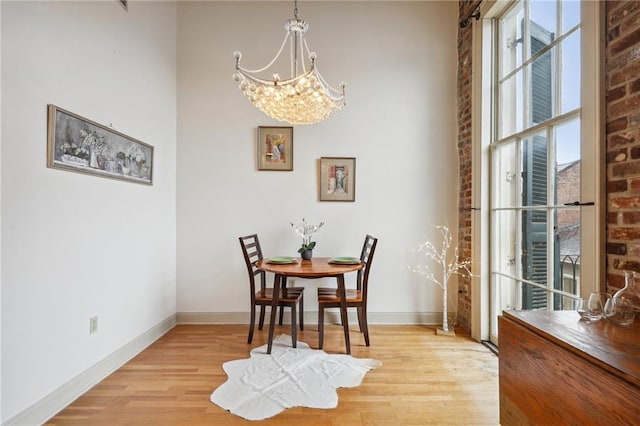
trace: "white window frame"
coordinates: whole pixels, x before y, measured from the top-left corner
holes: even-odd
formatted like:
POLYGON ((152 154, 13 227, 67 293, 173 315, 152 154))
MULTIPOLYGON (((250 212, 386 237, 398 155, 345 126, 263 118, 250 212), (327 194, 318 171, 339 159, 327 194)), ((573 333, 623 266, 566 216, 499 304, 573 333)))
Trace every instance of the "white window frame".
MULTIPOLYGON (((606 206, 605 187, 605 140, 604 41, 605 15, 603 2, 581 2, 581 91, 582 95, 581 116, 581 136, 583 143, 581 151, 581 200, 594 200, 593 208, 581 208, 581 290, 583 295, 593 291, 603 291, 605 280, 605 210, 606 206)), ((472 308, 471 327, 472 338, 479 340, 490 340, 490 299, 490 229, 490 157, 489 146, 494 131, 492 118, 493 86, 492 70, 496 63, 492 41, 495 35, 494 18, 511 5, 512 1, 498 0, 484 0, 480 7, 482 19, 472 23, 472 107, 472 205, 480 208, 472 211, 472 248, 471 255, 473 271, 471 299, 472 308)))

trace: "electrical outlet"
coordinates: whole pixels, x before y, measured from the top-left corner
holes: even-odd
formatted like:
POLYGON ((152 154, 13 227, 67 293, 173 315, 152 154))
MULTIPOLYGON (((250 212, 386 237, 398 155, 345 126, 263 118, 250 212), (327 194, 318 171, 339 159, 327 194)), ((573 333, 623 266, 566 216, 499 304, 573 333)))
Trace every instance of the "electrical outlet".
POLYGON ((90 324, 89 329, 89 333, 91 334, 96 333, 98 330, 98 317, 96 316, 89 318, 90 324))

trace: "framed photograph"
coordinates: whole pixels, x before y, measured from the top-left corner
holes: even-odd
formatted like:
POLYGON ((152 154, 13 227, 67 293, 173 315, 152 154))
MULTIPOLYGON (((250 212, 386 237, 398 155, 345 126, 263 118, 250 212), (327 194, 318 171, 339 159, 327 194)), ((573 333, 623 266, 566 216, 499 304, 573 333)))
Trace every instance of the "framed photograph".
POLYGON ((260 126, 258 129, 258 144, 257 148, 258 156, 258 170, 289 171, 293 171, 293 127, 275 126, 277 127, 268 127, 260 126))
POLYGON ((320 162, 320 172, 319 195, 320 201, 342 201, 355 202, 355 173, 356 159, 353 157, 321 157, 320 162))
POLYGON ((110 128, 50 104, 48 108, 47 166, 51 168, 96 175, 111 178, 152 185, 153 171, 153 159, 154 147, 110 128))

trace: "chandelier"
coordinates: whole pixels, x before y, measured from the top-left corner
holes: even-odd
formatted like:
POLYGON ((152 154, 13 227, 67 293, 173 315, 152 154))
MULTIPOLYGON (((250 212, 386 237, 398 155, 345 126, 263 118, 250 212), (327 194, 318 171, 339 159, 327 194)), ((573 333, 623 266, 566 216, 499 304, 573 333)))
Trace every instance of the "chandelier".
POLYGON ((333 89, 322 77, 315 66, 316 53, 310 51, 304 36, 308 28, 308 23, 298 18, 297 0, 294 1, 294 18, 285 22, 286 35, 279 50, 273 60, 262 69, 250 70, 240 66, 241 53, 237 51, 234 54, 237 72, 234 76, 234 80, 239 82, 239 88, 251 103, 269 116, 279 121, 287 122, 293 125, 313 124, 327 119, 337 112, 346 104, 345 93, 346 82, 341 83, 340 90, 333 89), (258 74, 265 72, 277 61, 289 40, 291 55, 291 77, 287 79, 281 79, 278 73, 273 73, 273 79, 259 77, 258 74), (309 59, 309 67, 305 65, 304 53, 309 59))

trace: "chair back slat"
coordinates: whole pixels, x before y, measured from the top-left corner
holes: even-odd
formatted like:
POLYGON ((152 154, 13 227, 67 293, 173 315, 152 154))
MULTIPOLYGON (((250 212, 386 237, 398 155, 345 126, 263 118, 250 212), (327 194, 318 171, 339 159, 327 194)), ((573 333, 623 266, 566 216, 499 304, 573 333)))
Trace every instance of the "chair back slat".
POLYGON ((358 271, 357 278, 357 289, 362 292, 363 303, 366 305, 368 292, 368 281, 370 270, 378 240, 377 238, 367 234, 363 246, 360 259, 364 266, 361 270, 358 271))
POLYGON ((257 261, 263 259, 262 251, 257 234, 252 234, 238 238, 241 246, 249 278, 251 290, 252 303, 254 302, 256 287, 255 276, 260 275, 260 288, 265 288, 266 286, 264 271, 257 269, 255 265, 257 261))

